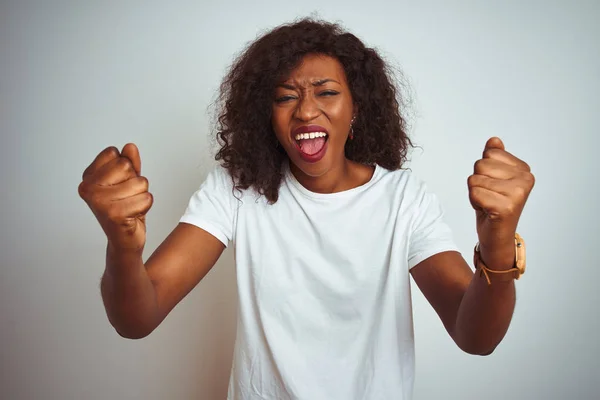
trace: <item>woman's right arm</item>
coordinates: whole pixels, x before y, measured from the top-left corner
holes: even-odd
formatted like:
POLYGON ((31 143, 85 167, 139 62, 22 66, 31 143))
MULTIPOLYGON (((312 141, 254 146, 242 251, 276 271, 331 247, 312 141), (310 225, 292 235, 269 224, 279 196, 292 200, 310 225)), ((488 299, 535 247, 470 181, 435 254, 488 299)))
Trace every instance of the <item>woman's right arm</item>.
POLYGON ((202 229, 185 223, 179 223, 171 233, 144 264, 140 253, 130 253, 111 250, 110 243, 107 247, 106 267, 101 283, 101 292, 108 318, 112 325, 121 336, 132 339, 142 338, 150 334, 164 319, 175 306, 192 290, 217 262, 225 247, 221 242, 202 229))
POLYGON ((177 304, 190 292, 215 264, 225 247, 218 239, 200 228, 181 222, 144 264, 142 254, 146 239, 145 216, 152 204, 152 197, 148 191, 148 181, 141 176, 141 163, 137 146, 128 143, 120 154, 115 147, 105 149, 84 172, 82 182, 79 187, 79 193, 92 210, 107 236, 106 266, 101 283, 102 297, 109 321, 120 335, 127 338, 142 338, 151 333, 177 304))

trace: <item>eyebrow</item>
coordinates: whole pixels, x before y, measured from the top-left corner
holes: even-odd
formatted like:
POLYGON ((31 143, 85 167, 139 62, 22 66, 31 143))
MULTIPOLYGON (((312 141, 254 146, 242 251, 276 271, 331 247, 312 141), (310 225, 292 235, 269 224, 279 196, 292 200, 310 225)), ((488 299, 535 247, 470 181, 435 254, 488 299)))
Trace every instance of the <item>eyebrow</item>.
POLYGON ((313 86, 322 86, 326 83, 330 82, 334 82, 339 84, 340 83, 334 80, 335 79, 325 78, 327 79, 322 79, 312 83, 313 86))
MULTIPOLYGON (((339 85, 339 82, 333 79, 327 78, 323 79, 322 79, 312 82, 312 86, 316 87, 321 86, 322 86, 326 83, 331 82, 338 83, 339 85)), ((295 90, 296 88, 295 86, 290 84, 284 83, 280 83, 276 86, 291 90, 295 90)))

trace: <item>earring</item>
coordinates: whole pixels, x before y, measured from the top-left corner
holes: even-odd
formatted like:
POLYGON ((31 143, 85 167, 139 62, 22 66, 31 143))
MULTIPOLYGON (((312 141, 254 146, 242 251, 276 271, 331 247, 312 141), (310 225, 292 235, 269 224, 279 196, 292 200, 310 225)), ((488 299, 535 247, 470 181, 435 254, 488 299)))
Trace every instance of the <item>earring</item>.
POLYGON ((354 136, 353 125, 355 121, 356 117, 353 117, 351 121, 350 128, 349 140, 353 140, 354 136))

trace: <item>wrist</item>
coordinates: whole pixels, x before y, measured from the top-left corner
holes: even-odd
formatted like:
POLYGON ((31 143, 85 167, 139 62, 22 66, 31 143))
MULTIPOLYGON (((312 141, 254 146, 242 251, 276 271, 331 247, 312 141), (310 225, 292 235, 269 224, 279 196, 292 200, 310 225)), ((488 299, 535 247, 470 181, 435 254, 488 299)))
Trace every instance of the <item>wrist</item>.
POLYGON ((124 273, 122 272, 135 270, 134 265, 143 265, 143 261, 142 257, 143 253, 143 248, 135 249, 122 248, 114 245, 110 240, 107 244, 106 253, 106 271, 109 275, 113 275, 116 271, 120 275, 124 273))
POLYGON ((515 260, 515 248, 514 235, 510 242, 506 243, 495 243, 491 245, 479 244, 479 250, 481 259, 486 266, 491 269, 500 271, 507 270, 514 268, 515 260))
POLYGON ((130 247, 125 247, 121 246, 114 241, 108 240, 107 245, 106 252, 107 250, 107 256, 114 259, 128 259, 140 257, 143 255, 144 246, 136 248, 130 247))
POLYGON ((514 247, 511 252, 504 247, 494 247, 485 249, 488 260, 496 263, 493 268, 489 267, 483 260, 481 248, 479 243, 475 246, 473 259, 475 267, 481 276, 485 275, 488 285, 491 285, 490 273, 501 281, 517 279, 525 272, 526 264, 525 243, 522 237, 517 233, 515 233, 514 243, 514 247), (507 260, 510 254, 510 264, 507 260), (511 267, 506 267, 508 264, 511 267))

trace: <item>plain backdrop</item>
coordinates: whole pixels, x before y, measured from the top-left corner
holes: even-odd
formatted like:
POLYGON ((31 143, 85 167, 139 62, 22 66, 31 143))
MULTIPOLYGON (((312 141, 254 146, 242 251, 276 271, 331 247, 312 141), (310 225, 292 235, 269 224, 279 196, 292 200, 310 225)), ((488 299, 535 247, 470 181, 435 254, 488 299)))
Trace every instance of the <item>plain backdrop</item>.
POLYGON ((476 238, 474 214, 468 201, 466 181, 488 138, 496 135, 504 139, 507 150, 528 162, 538 179, 518 227, 528 244, 528 272, 518 283, 518 301, 512 325, 504 341, 490 357, 468 356, 457 348, 418 289, 413 290, 417 362, 415 399, 597 399, 600 393, 599 199, 600 31, 600 6, 598 1, 411 2, 374 0, 363 2, 306 0, 302 2, 199 1, 143 2, 119 1, 2 1, 0 8, 0 130, 1 134, 0 283, 0 399, 224 399, 233 349, 236 308, 235 267, 229 249, 210 273, 150 337, 135 342, 119 337, 108 323, 98 290, 104 263, 105 238, 89 209, 76 194, 82 171, 105 146, 136 142, 156 202, 148 217, 148 256, 174 227, 192 195, 214 164, 211 106, 221 79, 237 54, 260 33, 295 18, 312 15, 340 22, 383 56, 406 76, 412 139, 421 147, 412 152, 410 166, 441 198, 462 253, 470 262, 476 238))

